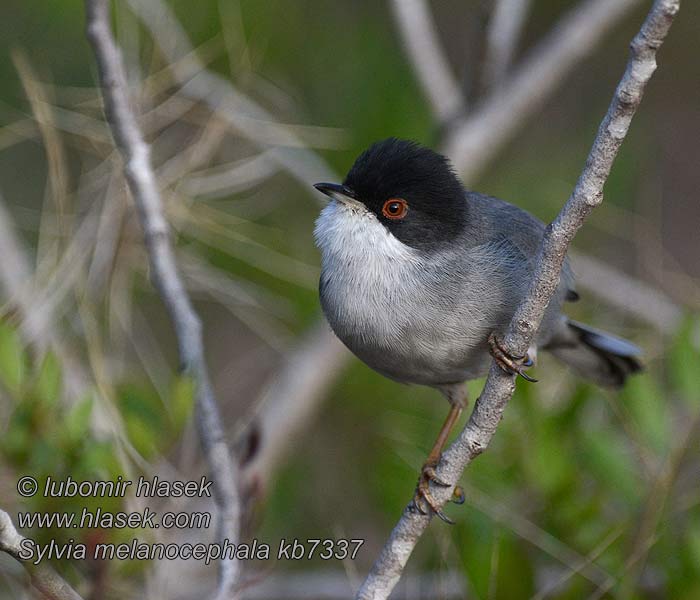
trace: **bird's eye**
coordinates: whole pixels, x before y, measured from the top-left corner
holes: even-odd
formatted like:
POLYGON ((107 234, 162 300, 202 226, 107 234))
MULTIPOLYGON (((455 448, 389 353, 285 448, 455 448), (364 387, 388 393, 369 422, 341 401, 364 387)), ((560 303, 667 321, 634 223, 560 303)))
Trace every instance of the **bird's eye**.
POLYGON ((400 198, 392 198, 385 202, 382 209, 382 214, 386 217, 393 220, 399 220, 404 218, 408 211, 408 205, 406 201, 400 198))

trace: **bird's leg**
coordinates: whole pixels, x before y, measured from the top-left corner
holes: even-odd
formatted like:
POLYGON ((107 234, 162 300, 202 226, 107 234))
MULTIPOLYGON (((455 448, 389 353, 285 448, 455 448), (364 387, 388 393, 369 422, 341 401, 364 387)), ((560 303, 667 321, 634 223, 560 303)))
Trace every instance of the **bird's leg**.
MULTIPOLYGON (((463 402, 453 402, 450 411, 428 456, 426 461, 422 467, 413 500, 413 507, 423 514, 427 514, 422 505, 424 501, 435 514, 447 523, 454 523, 440 509, 437 502, 430 492, 430 483, 449 488, 450 484, 442 480, 437 476, 436 469, 448 438, 463 409, 463 402)), ((463 502, 463 497, 460 490, 456 495, 458 503, 463 502)))
POLYGON ((537 380, 528 375, 524 370, 533 365, 533 361, 528 354, 521 356, 513 356, 508 353, 503 346, 502 339, 493 332, 489 337, 488 341, 491 354, 500 368, 507 373, 520 375, 524 379, 530 382, 537 382, 537 380))

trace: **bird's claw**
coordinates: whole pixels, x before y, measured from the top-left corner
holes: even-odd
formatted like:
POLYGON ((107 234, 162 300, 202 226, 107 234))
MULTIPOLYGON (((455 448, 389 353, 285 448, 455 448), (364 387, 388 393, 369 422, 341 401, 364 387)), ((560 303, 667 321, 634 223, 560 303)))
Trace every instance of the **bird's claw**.
MULTIPOLYGON (((411 508, 418 511, 421 515, 427 515, 428 511, 425 506, 443 521, 449 524, 454 524, 454 521, 447 516, 441 509, 430 490, 430 482, 441 487, 450 487, 450 484, 439 478, 436 473, 435 465, 431 464, 425 464, 421 471, 412 502, 411 508)), ((462 488, 456 486, 455 491, 462 488)))
POLYGON ((500 368, 508 374, 516 374, 528 381, 534 383, 538 381, 527 374, 525 370, 533 365, 532 359, 526 354, 522 356, 513 356, 508 353, 504 347, 501 339, 493 332, 488 339, 491 354, 500 368))

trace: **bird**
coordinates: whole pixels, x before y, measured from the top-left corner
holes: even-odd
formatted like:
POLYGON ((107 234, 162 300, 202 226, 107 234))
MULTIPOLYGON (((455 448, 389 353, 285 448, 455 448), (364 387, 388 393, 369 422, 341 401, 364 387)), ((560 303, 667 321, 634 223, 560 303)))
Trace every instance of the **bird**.
POLYGON ((434 445, 422 467, 411 506, 426 515, 430 511, 450 523, 431 493, 430 484, 448 486, 435 473, 445 442, 467 403, 465 382, 486 375, 493 360, 505 371, 535 382, 526 370, 534 364, 539 348, 550 352, 580 375, 601 386, 619 388, 628 376, 641 370, 641 350, 631 342, 568 318, 561 310, 566 302, 579 300, 571 267, 566 259, 560 282, 547 308, 534 343, 525 356, 509 356, 501 341, 516 309, 528 289, 545 226, 538 218, 513 204, 465 188, 446 157, 412 140, 390 138, 376 142, 358 156, 342 183, 317 183, 313 186, 330 199, 315 221, 314 236, 321 258, 319 293, 321 308, 334 333, 348 349, 373 370, 399 383, 429 386, 440 391, 451 407, 434 445))

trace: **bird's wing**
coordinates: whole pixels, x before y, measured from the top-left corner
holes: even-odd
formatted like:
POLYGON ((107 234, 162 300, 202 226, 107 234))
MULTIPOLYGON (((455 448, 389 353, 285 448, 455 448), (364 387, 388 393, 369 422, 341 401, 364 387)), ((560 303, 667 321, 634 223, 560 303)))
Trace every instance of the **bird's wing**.
MULTIPOLYGON (((495 232, 494 238, 501 244, 504 239, 509 243, 513 256, 520 257, 530 273, 534 268, 534 264, 545 229, 544 223, 528 212, 514 205, 494 197, 488 196, 474 192, 467 192, 469 203, 477 208, 477 215, 475 227, 484 232, 495 232)), ((563 266, 561 284, 565 289, 564 298, 568 301, 575 301, 580 298, 576 291, 574 274, 567 258, 563 266)))

